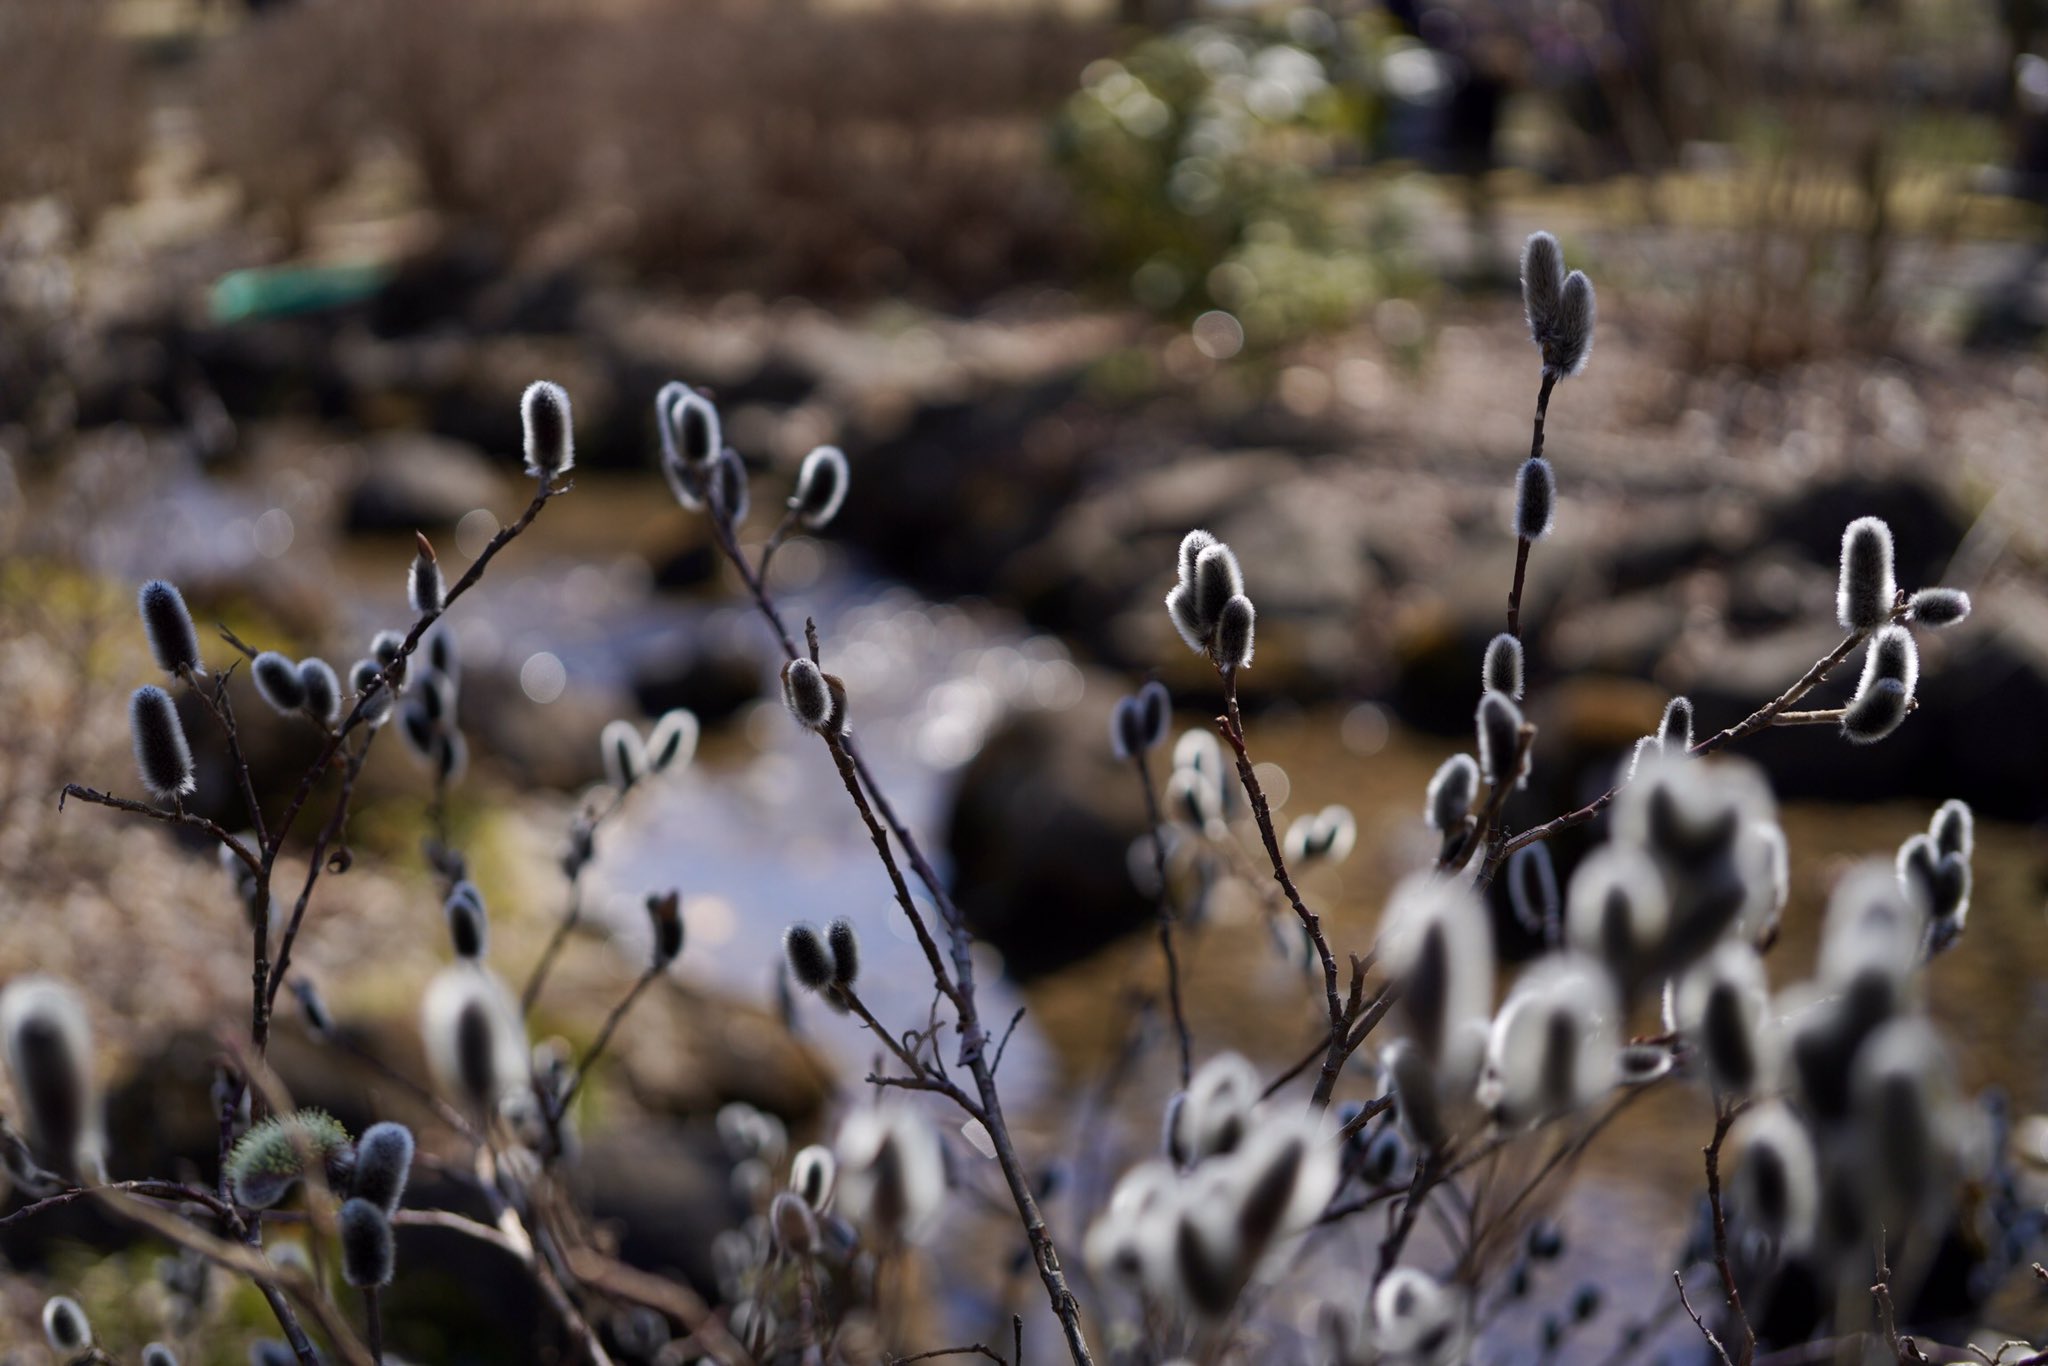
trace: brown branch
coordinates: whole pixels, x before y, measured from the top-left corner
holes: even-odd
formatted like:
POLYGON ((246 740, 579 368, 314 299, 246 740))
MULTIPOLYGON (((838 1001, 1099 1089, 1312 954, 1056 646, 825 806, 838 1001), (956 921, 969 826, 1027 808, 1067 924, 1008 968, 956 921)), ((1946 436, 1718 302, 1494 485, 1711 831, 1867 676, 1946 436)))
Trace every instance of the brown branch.
POLYGON ((1266 796, 1248 754, 1236 689, 1236 670, 1217 666, 1225 688, 1226 714, 1216 720, 1217 727, 1232 748, 1240 781, 1245 790, 1274 875, 1320 960, 1324 980, 1326 1012, 1329 1024, 1323 1063, 1312 1097, 1312 1105, 1319 1110, 1328 1105, 1345 1058, 1347 1023, 1339 988, 1336 959, 1323 932, 1319 916, 1306 906, 1285 863, 1266 796))
MULTIPOLYGON (((1526 570, 1531 543, 1527 537, 1518 535, 1516 564, 1507 609, 1508 634, 1521 640, 1520 615, 1526 570)), ((1540 458, 1543 452, 1547 406, 1558 378, 1557 372, 1546 366, 1543 371, 1534 416, 1530 459, 1540 458)))
POLYGON ((1712 1140, 1703 1150, 1706 1182, 1712 1221, 1714 1263, 1720 1277, 1727 1304, 1742 1335, 1733 1366, 1752 1366, 1756 1348, 1756 1336, 1742 1305, 1728 1253, 1728 1241, 1719 1165, 1722 1147, 1735 1118, 1747 1108, 1746 1103, 1729 1103, 1716 1096, 1716 1122, 1712 1140))
POLYGON ((1734 1366, 1725 1347, 1717 1336, 1706 1324, 1690 1303, 1685 1287, 1682 1272, 1674 1271, 1672 1275, 1685 1311, 1695 1324, 1724 1366, 1734 1366))
POLYGON ((76 783, 67 783, 59 794, 59 810, 63 810, 65 802, 72 798, 160 821, 199 830, 209 835, 254 873, 260 875, 261 867, 258 856, 222 827, 210 820, 179 808, 166 809, 123 798, 76 783))

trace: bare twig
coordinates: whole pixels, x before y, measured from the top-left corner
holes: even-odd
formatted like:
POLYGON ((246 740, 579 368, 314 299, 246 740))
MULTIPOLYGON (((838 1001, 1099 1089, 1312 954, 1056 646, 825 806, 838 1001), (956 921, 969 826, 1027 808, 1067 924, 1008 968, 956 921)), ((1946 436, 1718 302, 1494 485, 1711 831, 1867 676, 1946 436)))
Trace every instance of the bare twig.
POLYGON ((1741 1340, 1737 1348, 1735 1366, 1751 1366, 1756 1351, 1756 1336, 1743 1307, 1728 1254, 1728 1241, 1719 1165, 1722 1146, 1735 1119, 1747 1107, 1746 1103, 1726 1101, 1716 1096, 1716 1122, 1712 1140, 1703 1150, 1707 1190, 1711 1214, 1715 1265, 1720 1277, 1728 1307, 1741 1333, 1741 1340))
POLYGON ((1695 1324, 1724 1366, 1734 1366, 1727 1351, 1718 1337, 1706 1324, 1690 1303, 1681 1271, 1674 1271, 1672 1275, 1685 1311, 1695 1324))
POLYGON ((1174 922, 1177 917, 1169 882, 1163 833, 1164 825, 1145 750, 1142 746, 1133 749, 1132 760, 1143 794, 1158 886, 1158 936, 1166 974, 1168 1000, 1178 1039, 1180 1080, 1184 1089, 1190 1081, 1192 1045, 1182 999, 1179 964, 1174 941, 1174 922))

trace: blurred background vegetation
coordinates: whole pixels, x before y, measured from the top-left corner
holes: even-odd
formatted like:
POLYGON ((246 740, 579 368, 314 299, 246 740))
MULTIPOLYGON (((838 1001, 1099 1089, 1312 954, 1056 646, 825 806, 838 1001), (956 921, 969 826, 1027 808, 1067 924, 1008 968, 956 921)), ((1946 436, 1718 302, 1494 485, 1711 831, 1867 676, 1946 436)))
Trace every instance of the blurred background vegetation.
MULTIPOLYGON (((1843 857, 1886 848, 1952 794, 1989 817, 1972 935, 1934 968, 1967 1078, 2048 1107, 2047 937, 2048 873, 2048 11, 2039 0, 1334 0, 1318 5, 739 0, 0 0, 0 736, 0 978, 35 966, 93 989, 135 1163, 206 1154, 204 1030, 247 979, 209 867, 156 837, 49 810, 58 784, 124 776, 118 701, 140 676, 126 593, 158 573, 246 638, 345 660, 397 616, 414 529, 462 566, 516 504, 517 392, 543 374, 575 395, 580 485, 463 608, 464 720, 479 760, 458 816, 514 961, 530 961, 560 902, 552 854, 607 717, 691 705, 709 726, 703 772, 609 836, 615 890, 681 885, 694 944, 661 1024, 591 1096, 594 1149, 716 1168, 706 1116, 738 1097, 814 1125, 851 1042, 822 1027, 793 1048, 769 1011, 774 936, 786 920, 882 906, 872 863, 779 724, 762 643, 731 613, 701 526, 669 506, 651 470, 653 392, 671 377, 713 388, 770 510, 805 450, 832 440, 852 457, 853 495, 830 536, 780 553, 777 586, 843 641, 858 708, 1032 1012, 1012 1064, 1039 1152, 1063 1153, 1100 1129, 1144 1147, 1160 1087, 1116 1068, 1154 970, 1125 856, 1141 815, 1101 741, 1109 700, 1156 670, 1199 725, 1214 704, 1157 607, 1180 532, 1207 523, 1240 549, 1261 611, 1260 662, 1245 683, 1282 805, 1354 807, 1359 851, 1321 887, 1344 948, 1363 948, 1383 890, 1419 856, 1421 783, 1469 722, 1480 648, 1497 628, 1512 550, 1500 528, 1537 378, 1513 283, 1521 236, 1551 227, 1601 290, 1594 361, 1550 410, 1564 512, 1531 570, 1540 778, 1516 822, 1562 810, 1682 690, 1717 727, 1825 651, 1836 537, 1854 514, 1890 519, 1907 583, 1955 583, 1979 599, 1899 738, 1847 756, 1825 734, 1768 735, 1755 751, 1790 804, 1799 905, 1816 906, 1843 857)), ((332 888, 308 957, 342 1008, 405 1049, 415 988, 444 952, 416 842, 423 783, 388 754, 372 764, 355 843, 377 858, 332 888)), ((1197 1040, 1287 1062, 1314 1023, 1252 891, 1220 896, 1188 957, 1197 1040)), ((1619 1170, 1574 1212, 1630 1229, 1584 1251, 1586 1272, 1660 1303, 1689 1214, 1700 1117, 1680 1098, 1641 1118, 1670 1154, 1619 1170)), ((703 1235, 730 1214, 715 1178, 665 1192, 599 1190, 644 1263, 709 1281, 703 1235)), ((929 1296, 948 1340, 995 1332, 1014 1289, 997 1271, 929 1296)), ((68 1272, 100 1226, 0 1236, 14 1266, 68 1272)), ((284 1046, 287 1078, 348 1118, 383 1098, 284 1046)), ((587 1034, 631 966, 601 958, 547 1027, 587 1034)), ((255 720, 250 747, 272 780, 305 761, 303 738, 255 720)), ((30 1323, 42 1281, 0 1276, 4 1312, 30 1323)), ((217 772, 199 797, 221 821, 246 820, 217 772)), ((1094 1192, 1084 1173, 1059 1219, 1072 1240, 1094 1192)), ((428 1313, 396 1339, 440 1360, 428 1313)), ((923 1009, 910 970, 877 1008, 923 1009)))

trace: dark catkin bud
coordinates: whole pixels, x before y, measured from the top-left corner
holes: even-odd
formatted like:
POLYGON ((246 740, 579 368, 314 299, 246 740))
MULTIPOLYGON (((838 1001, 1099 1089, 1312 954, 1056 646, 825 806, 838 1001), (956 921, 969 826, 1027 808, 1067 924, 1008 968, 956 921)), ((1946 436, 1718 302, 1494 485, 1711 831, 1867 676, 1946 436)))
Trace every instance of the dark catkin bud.
POLYGON ((422 638, 421 646, 428 670, 449 680, 451 684, 460 684, 460 664, 453 635, 446 626, 437 624, 429 629, 422 638))
POLYGON ((1132 695, 1120 698, 1113 709, 1110 728, 1113 753, 1118 760, 1129 760, 1144 750, 1141 712, 1137 696, 1132 695))
POLYGON ((1178 582, 1191 588, 1195 582, 1197 562, 1202 551, 1218 543, 1217 538, 1206 530, 1197 529, 1189 531, 1182 539, 1177 552, 1178 582))
POLYGON ((1866 652, 1865 667, 1858 688, 1859 693, 1879 680, 1893 680, 1899 683, 1909 698, 1913 696, 1917 688, 1918 665, 1917 646, 1909 630, 1903 626, 1890 626, 1882 629, 1872 638, 1866 652))
POLYGON ((1545 368, 1561 378, 1582 373, 1590 357, 1597 313, 1595 293, 1589 278, 1575 269, 1565 278, 1560 294, 1556 325, 1542 345, 1545 368))
POLYGON ((679 891, 672 889, 664 893, 650 894, 646 900, 652 934, 652 964, 657 970, 665 968, 679 956, 684 944, 684 925, 679 891))
POLYGON ((54 1296, 46 1302, 42 1315, 44 1332, 51 1348, 66 1360, 85 1352, 93 1343, 92 1330, 83 1309, 76 1300, 66 1296, 54 1296))
POLYGON ((305 703, 305 693, 296 662, 276 651, 265 651, 257 655, 251 665, 251 677, 260 696, 276 711, 287 714, 301 709, 305 703))
POLYGON ((789 1188, 814 1211, 823 1212, 829 1205, 835 1184, 837 1163, 831 1150, 821 1145, 812 1145, 799 1150, 792 1160, 789 1188))
POLYGON ((489 940, 489 922, 482 896, 475 884, 465 879, 456 883, 444 901, 444 911, 454 951, 458 957, 468 960, 480 960, 487 955, 489 940))
POLYGON ((1166 595, 1165 604, 1176 631, 1189 649, 1197 653, 1205 652, 1205 631, 1195 612, 1195 592, 1191 583, 1177 583, 1166 595))
POLYGON ((786 930, 783 943, 785 957, 792 976, 804 988, 814 992, 821 991, 833 984, 836 968, 832 953, 814 926, 807 923, 797 923, 786 930))
POLYGON ((1908 599, 1908 619, 1918 624, 1938 628, 1960 623, 1969 616, 1972 604, 1969 595, 1961 590, 1938 587, 1917 591, 1908 599))
POLYGON ((1887 524, 1877 517, 1864 517, 1851 522, 1843 533, 1837 599, 1838 623, 1850 630, 1873 630, 1888 620, 1896 599, 1893 536, 1887 524))
POLYGON ((179 1366, 179 1359, 174 1350, 167 1345, 160 1342, 151 1342, 144 1347, 140 1358, 141 1366, 179 1366))
POLYGON ((1548 946, 1556 947, 1561 943, 1563 904, 1554 863, 1547 844, 1539 842, 1517 851, 1508 861, 1507 879, 1511 908, 1524 930, 1541 937, 1548 946))
POLYGON ((170 801, 194 791, 196 784, 193 758, 173 701, 163 689, 150 684, 135 690, 130 703, 130 728, 137 768, 145 789, 158 801, 170 801))
POLYGON ((459 782, 466 771, 468 756, 467 742, 460 732, 451 729, 440 733, 431 755, 432 767, 437 783, 444 788, 459 782))
POLYGON ((567 472, 574 465, 573 425, 571 404, 567 392, 557 383, 541 380, 530 384, 523 394, 520 405, 524 435, 525 469, 532 476, 550 479, 567 472))
POLYGON ((775 1196, 770 1206, 769 1225, 777 1246, 786 1257, 800 1258, 809 1256, 816 1247, 818 1236, 817 1224, 812 1208, 796 1194, 785 1190, 775 1196))
POLYGON ((1518 701, 1522 698, 1525 684, 1523 648, 1518 638, 1508 633, 1500 633, 1490 641, 1485 652, 1482 669, 1482 690, 1498 692, 1518 701))
POLYGON ((1213 635, 1228 602, 1244 593, 1243 574, 1237 558, 1228 546, 1220 542, 1212 542, 1201 550, 1196 558, 1193 577, 1190 586, 1193 596, 1193 616, 1200 624, 1204 638, 1213 635))
POLYGON ((391 686, 395 689, 404 689, 407 675, 407 663, 404 634, 394 630, 385 630, 377 633, 371 640, 371 652, 381 670, 389 670, 391 677, 391 686))
POLYGON ((309 1031, 317 1038, 324 1040, 332 1036, 334 1029, 334 1022, 326 1004, 313 983, 301 975, 295 973, 290 979, 289 984, 299 1003, 309 1031))
POLYGON ((1894 682, 1886 680, 1868 692, 1860 692, 1841 715, 1841 732, 1852 744, 1873 745, 1897 729, 1900 722, 1905 721, 1911 700, 1906 690, 1894 682))
POLYGON ((1565 274, 1563 255, 1557 240, 1549 232, 1537 231, 1526 240, 1521 259, 1521 280, 1526 317, 1532 340, 1538 347, 1548 349, 1548 340, 1557 331, 1565 274))
POLYGON ((24 975, 0 991, 0 1048, 19 1103, 29 1144, 37 1156, 67 1173, 90 1167, 97 1148, 96 1091, 92 1074, 91 1028, 80 997, 71 987, 52 978, 24 975))
POLYGON ((831 984, 838 987, 850 987, 857 981, 860 968, 860 951, 856 931, 849 919, 843 917, 834 920, 828 928, 827 941, 832 962, 831 984))
POLYGON ((1941 854, 1933 836, 1921 833, 1906 841, 1899 850, 1896 865, 1901 890, 1922 915, 1935 922, 1957 922, 1943 930, 1942 937, 1952 938, 1967 910, 1971 888, 1971 868, 1965 857, 1957 853, 1941 854))
POLYGON ((663 713, 649 733, 645 747, 647 767, 652 773, 661 773, 673 768, 679 769, 688 765, 696 752, 701 729, 698 719, 693 712, 685 708, 677 708, 663 713))
POLYGON ((1476 715, 1476 729, 1480 772, 1490 787, 1497 789, 1510 784, 1519 785, 1526 777, 1528 767, 1525 759, 1518 764, 1517 759, 1521 746, 1522 714, 1514 702, 1499 692, 1488 692, 1482 696, 1476 715))
POLYGON ((364 1131, 356 1145, 356 1155, 350 1195, 368 1201, 388 1215, 396 1211, 402 1202, 415 1152, 415 1141, 412 1132, 404 1125, 388 1121, 372 1125, 364 1131))
POLYGON ((421 1034, 430 1066, 443 1092, 464 1102, 473 1114, 487 1115, 495 1111, 501 1098, 530 1085, 531 1055, 519 1007, 499 980, 477 964, 465 962, 445 967, 429 984, 422 1003, 421 1034))
POLYGON ((142 585, 138 595, 138 608, 150 650, 160 669, 174 676, 188 670, 196 674, 203 673, 196 630, 180 591, 166 580, 152 580, 142 585))
POLYGON ((341 685, 334 669, 323 660, 309 657, 298 664, 299 682, 304 699, 303 708, 307 715, 323 726, 331 728, 341 719, 341 685))
POLYGON ((437 762, 441 733, 430 708, 416 701, 408 703, 399 710, 400 732, 414 756, 430 764, 437 762))
POLYGON ((352 1198, 342 1204, 337 1219, 343 1276, 348 1284, 359 1289, 384 1287, 392 1281, 395 1267, 395 1254, 390 1220, 383 1209, 368 1199, 352 1198))
POLYGON ((1967 863, 1974 855, 1974 821, 1972 809, 1960 799, 1950 799, 1942 804, 1931 821, 1929 831, 1938 853, 1944 855, 1957 854, 1967 863))
POLYGON ((1163 743, 1171 718, 1171 699, 1165 685, 1156 680, 1148 682, 1136 697, 1142 740, 1142 748, 1149 749, 1163 743))
POLYGON ((1542 539, 1550 532, 1554 520, 1555 492, 1554 472, 1548 461, 1539 456, 1525 460, 1517 475, 1514 515, 1514 530, 1518 537, 1532 542, 1542 539))
POLYGON ((1440 832, 1448 832, 1458 827, 1470 812, 1480 779, 1479 765, 1470 755, 1458 754, 1448 759, 1437 769, 1428 786, 1425 802, 1425 818, 1430 827, 1440 832))
POLYGON ((744 463, 736 451, 729 447, 723 450, 708 474, 707 487, 712 508, 735 527, 744 522, 750 509, 749 477, 744 463))
POLYGON ((715 406, 705 396, 678 382, 672 382, 661 391, 668 404, 663 411, 666 447, 674 451, 676 458, 694 467, 705 467, 718 458, 724 447, 719 415, 715 406))
POLYGON ((622 793, 628 790, 646 774, 649 765, 644 742, 638 730, 630 723, 616 718, 604 727, 601 736, 601 750, 607 783, 615 790, 622 793))
POLYGON ((846 457, 838 447, 826 445, 813 449, 802 462, 795 488, 788 502, 788 507, 802 525, 813 530, 821 529, 832 521, 843 504, 850 482, 846 457))
POLYGON ((1694 707, 1688 698, 1681 696, 1672 699, 1667 705, 1660 724, 1658 737, 1663 755, 1684 758, 1693 746, 1694 722, 1694 707))
POLYGON ((390 718, 393 705, 393 690, 379 683, 383 667, 374 659, 366 658, 357 661, 350 669, 349 681, 350 691, 359 698, 369 698, 362 705, 362 714, 366 722, 373 727, 381 726, 390 718), (373 685, 377 691, 371 695, 373 685))
POLYGON ((825 676, 816 664, 804 657, 786 663, 781 674, 786 702, 791 713, 800 724, 809 729, 822 731, 826 729, 833 713, 833 700, 825 676))
POLYGON ((415 612, 423 615, 439 613, 445 604, 445 586, 441 569, 432 545, 422 533, 416 533, 417 551, 408 573, 408 601, 415 612))
POLYGON ((1221 667, 1234 670, 1249 668, 1254 656, 1256 614, 1251 600, 1241 593, 1226 600, 1217 622, 1215 634, 1215 659, 1221 667))

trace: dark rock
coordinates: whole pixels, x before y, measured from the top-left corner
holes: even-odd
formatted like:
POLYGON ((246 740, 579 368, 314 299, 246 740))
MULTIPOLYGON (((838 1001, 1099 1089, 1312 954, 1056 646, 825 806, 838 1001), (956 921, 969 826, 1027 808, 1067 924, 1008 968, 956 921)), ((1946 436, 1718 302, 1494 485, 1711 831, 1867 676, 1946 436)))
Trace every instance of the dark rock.
POLYGON ((414 434, 377 437, 367 445, 357 482, 349 494, 344 522, 350 533, 393 532, 448 528, 474 508, 498 506, 504 499, 498 469, 474 447, 443 438, 414 434))
POLYGON ((1021 978, 1042 974, 1079 959, 1151 918, 1154 908, 1129 879, 1127 852, 1144 830, 1143 802, 1134 774, 1112 758, 1107 741, 1107 690, 1097 690, 1097 705, 1063 713, 1017 712, 998 725, 963 774, 953 799, 947 833, 957 902, 976 934, 1002 952, 1009 970, 1021 978))
POLYGON ((769 663, 765 652, 706 639, 701 633, 679 631, 667 634, 641 649, 629 664, 629 686, 641 711, 652 717, 677 707, 688 707, 707 725, 725 720, 761 695, 769 663))

